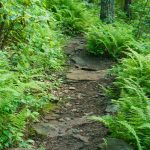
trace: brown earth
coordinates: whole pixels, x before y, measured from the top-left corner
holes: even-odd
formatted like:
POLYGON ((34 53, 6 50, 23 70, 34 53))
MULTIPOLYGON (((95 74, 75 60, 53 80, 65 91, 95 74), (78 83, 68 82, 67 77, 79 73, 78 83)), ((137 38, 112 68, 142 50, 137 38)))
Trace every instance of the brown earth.
POLYGON ((56 101, 59 101, 60 107, 44 116, 41 122, 34 124, 33 127, 37 134, 34 140, 35 140, 37 149, 43 144, 46 150, 100 150, 101 144, 106 136, 107 130, 102 124, 89 120, 88 117, 94 115, 98 116, 102 116, 106 113, 106 109, 107 105, 110 100, 105 96, 103 92, 102 87, 108 87, 112 82, 110 78, 107 78, 107 70, 113 66, 114 62, 107 58, 99 58, 95 56, 91 56, 85 51, 85 47, 86 43, 84 39, 79 37, 72 40, 64 49, 69 58, 68 61, 69 66, 68 70, 65 74, 65 79, 62 85, 59 90, 55 91, 56 101))

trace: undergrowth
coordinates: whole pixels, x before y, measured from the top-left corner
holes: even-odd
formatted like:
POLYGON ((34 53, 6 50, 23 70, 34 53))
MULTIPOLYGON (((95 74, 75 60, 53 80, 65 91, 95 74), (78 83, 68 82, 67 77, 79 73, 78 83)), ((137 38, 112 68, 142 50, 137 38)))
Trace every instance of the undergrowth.
POLYGON ((64 33, 68 35, 75 35, 84 33, 90 25, 94 22, 98 21, 98 19, 96 16, 92 15, 94 10, 89 7, 90 8, 87 8, 85 3, 78 0, 60 0, 56 1, 52 0, 47 0, 46 2, 46 6, 48 10, 50 10, 54 13, 55 19, 56 19, 58 24, 64 33))
POLYGON ((114 86, 114 90, 110 89, 111 90, 112 102, 115 107, 117 111, 114 115, 110 114, 100 117, 93 117, 93 119, 99 121, 103 123, 109 128, 110 132, 110 136, 119 139, 121 139, 131 145, 133 149, 138 150, 149 150, 150 146, 150 95, 150 51, 149 28, 150 24, 149 19, 149 11, 150 5, 149 1, 144 1, 140 0, 138 1, 134 1, 131 6, 132 14, 131 18, 127 18, 127 15, 122 11, 118 12, 116 17, 119 23, 106 24, 99 22, 99 25, 90 26, 87 35, 87 46, 89 53, 96 55, 110 56, 118 60, 119 64, 112 69, 112 74, 115 78, 114 86), (116 89, 118 90, 116 93, 116 89))
POLYGON ((115 70, 116 82, 113 84, 118 88, 119 94, 117 98, 113 101, 119 110, 115 116, 94 117, 94 119, 101 121, 108 126, 111 132, 111 136, 119 138, 124 140, 130 144, 136 149, 141 150, 148 150, 150 146, 150 136, 149 132, 150 126, 150 90, 150 57, 149 53, 150 47, 150 43, 148 34, 149 30, 149 7, 140 7, 141 5, 148 6, 149 2, 140 0, 132 5, 133 15, 131 20, 127 19, 125 14, 121 12, 117 14, 116 18, 119 18, 117 22, 111 25, 102 23, 99 19, 99 0, 42 0, 1 0, 0 5, 0 92, 0 149, 4 149, 12 147, 26 147, 30 148, 33 143, 25 133, 26 128, 30 127, 31 123, 38 119, 39 113, 47 107, 53 107, 51 101, 53 97, 51 90, 55 88, 60 84, 61 80, 56 79, 53 75, 56 71, 61 71, 65 62, 62 48, 66 38, 66 35, 73 36, 82 34, 86 36, 88 52, 97 55, 109 56, 117 59, 125 56, 115 70), (123 19, 118 17, 123 15, 123 19))
POLYGON ((43 3, 37 0, 29 1, 21 1, 15 0, 11 1, 3 0, 0 3, 1 4, 0 25, 1 29, 0 34, 0 100, 0 149, 4 149, 10 147, 28 147, 32 144, 33 140, 28 140, 28 136, 24 134, 27 126, 31 126, 29 124, 38 119, 39 113, 46 105, 50 105, 53 95, 49 92, 57 86, 54 86, 60 82, 53 77, 53 73, 57 70, 61 70, 64 63, 64 58, 63 54, 62 49, 64 38, 57 26, 56 21, 54 17, 52 12, 47 11, 43 3))
POLYGON ((132 26, 126 25, 119 23, 107 25, 103 25, 102 23, 99 23, 99 25, 90 27, 88 32, 87 35, 87 44, 88 52, 93 54, 96 55, 103 55, 107 56, 109 55, 112 57, 117 58, 119 57, 124 54, 122 52, 126 51, 129 46, 134 42, 134 38, 132 32, 132 26))
POLYGON ((124 58, 115 70, 116 80, 114 84, 118 89, 121 93, 117 96, 120 98, 113 100, 114 105, 116 105, 118 109, 117 113, 114 117, 109 115, 102 117, 94 117, 94 119, 98 120, 108 126, 111 132, 111 136, 114 137, 119 138, 124 140, 130 144, 135 148, 133 149, 144 150, 148 150, 150 146, 149 144, 150 136, 149 132, 150 126, 150 94, 149 90, 150 86, 149 87, 150 79, 150 55, 143 55, 131 50, 131 52, 127 54, 129 56, 126 58, 124 58))
POLYGON ((75 0, 60 0, 56 1, 52 0, 46 0, 42 1, 38 0, 15 0, 11 1, 5 0, 0 1, 0 68, 0 113, 2 114, 0 117, 0 149, 4 149, 12 147, 26 147, 31 148, 30 145, 33 145, 32 140, 28 140, 28 135, 26 134, 26 128, 30 126, 39 116, 39 112, 44 112, 51 107, 53 107, 52 100, 53 96, 50 91, 58 87, 62 81, 57 79, 53 74, 57 71, 61 71, 65 62, 64 53, 63 55, 62 48, 65 41, 68 37, 65 35, 69 35, 73 36, 78 34, 82 34, 87 31, 91 23, 98 21, 97 17, 92 14, 96 13, 93 7, 97 8, 97 6, 89 5, 83 1, 75 0))

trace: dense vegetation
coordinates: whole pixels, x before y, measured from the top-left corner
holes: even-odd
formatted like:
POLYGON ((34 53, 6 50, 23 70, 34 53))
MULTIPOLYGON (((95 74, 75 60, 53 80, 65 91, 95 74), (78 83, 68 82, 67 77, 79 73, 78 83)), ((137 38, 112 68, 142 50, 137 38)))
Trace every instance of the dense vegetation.
POLYGON ((118 65, 112 69, 112 75, 115 76, 114 88, 115 90, 111 89, 111 94, 113 98, 112 102, 117 108, 117 112, 115 116, 108 115, 101 117, 93 117, 93 118, 102 122, 110 129, 111 136, 117 138, 122 139, 132 145, 133 149, 144 150, 148 150, 150 146, 150 136, 149 132, 150 126, 150 107, 149 103, 150 99, 149 85, 150 81, 149 71, 150 57, 150 42, 149 38, 150 22, 150 10, 149 12, 150 5, 150 1, 135 1, 131 6, 132 14, 131 18, 121 11, 119 11, 121 5, 116 4, 116 8, 118 8, 116 19, 116 23, 109 25, 102 25, 99 27, 91 27, 93 28, 88 34, 88 41, 89 52, 96 54, 104 54, 112 56, 119 61, 118 65), (117 59, 122 57, 121 61, 117 59), (116 88, 118 91, 116 94, 116 88), (122 58, 124 56, 126 58, 122 58))
POLYGON ((0 119, 0 150, 10 146, 18 145, 22 147, 26 147, 31 141, 24 142, 23 138, 25 137, 24 132, 25 128, 30 120, 36 120, 38 116, 38 112, 51 101, 52 96, 50 93, 50 89, 55 87, 56 82, 58 85, 59 81, 54 80, 52 73, 56 70, 60 69, 64 62, 62 50, 61 49, 63 40, 61 32, 57 29, 56 22, 54 16, 51 12, 47 11, 43 3, 39 1, 22 1, 14 0, 12 1, 2 0, 0 4, 1 4, 0 25, 0 45, 1 49, 0 54, 0 111, 1 114, 0 119))
POLYGON ((61 81, 55 79, 54 72, 61 70, 65 62, 64 55, 62 50, 65 40, 69 36, 73 36, 83 34, 87 40, 87 48, 89 53, 96 55, 110 56, 120 62, 113 70, 113 74, 116 78, 115 85, 119 92, 118 96, 114 91, 116 99, 112 101, 118 108, 118 113, 114 116, 97 117, 96 119, 104 123, 109 127, 113 137, 116 137, 124 140, 130 144, 136 149, 143 150, 148 150, 150 146, 150 136, 149 132, 150 126, 150 105, 149 101, 150 95, 149 88, 150 90, 150 42, 149 38, 150 24, 150 1, 137 0, 132 3, 130 7, 132 15, 130 16, 123 9, 123 3, 116 1, 115 7, 116 13, 112 24, 108 24, 99 20, 99 0, 47 0, 39 1, 41 0, 1 0, 0 5, 0 114, 0 149, 16 146, 23 147, 29 147, 33 140, 28 140, 28 136, 25 130, 33 121, 38 119, 39 114, 45 107, 49 109, 54 106, 51 103, 53 96, 50 91, 58 86, 61 81))

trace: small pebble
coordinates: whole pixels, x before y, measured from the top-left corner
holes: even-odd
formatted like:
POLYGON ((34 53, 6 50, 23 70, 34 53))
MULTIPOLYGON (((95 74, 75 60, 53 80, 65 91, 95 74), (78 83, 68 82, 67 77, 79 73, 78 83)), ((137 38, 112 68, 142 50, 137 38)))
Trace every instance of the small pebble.
POLYGON ((71 107, 72 105, 73 104, 67 103, 66 102, 66 107, 71 107))
POLYGON ((75 90, 77 88, 73 87, 69 87, 69 90, 75 90))
POLYGON ((60 122, 64 122, 65 120, 62 118, 59 119, 60 122))
POLYGON ((70 121, 72 119, 68 117, 65 118, 66 121, 70 121))
POLYGON ((73 109, 70 111, 74 112, 77 112, 77 109, 73 109))

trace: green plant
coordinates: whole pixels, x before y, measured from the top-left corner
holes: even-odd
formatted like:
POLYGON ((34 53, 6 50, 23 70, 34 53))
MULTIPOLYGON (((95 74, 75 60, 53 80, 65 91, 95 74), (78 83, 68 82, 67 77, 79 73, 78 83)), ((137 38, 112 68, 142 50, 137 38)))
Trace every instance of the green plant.
POLYGON ((137 2, 137 0, 131 5, 132 13, 132 18, 131 23, 132 21, 134 28, 135 26, 135 33, 138 38, 143 37, 141 38, 147 39, 145 38, 149 39, 149 34, 150 18, 150 1, 148 0, 142 1, 144 0, 138 0, 137 2))
POLYGON ((117 96, 120 97, 116 100, 113 100, 114 104, 117 105, 118 109, 118 113, 114 116, 94 117, 94 119, 104 123, 107 127, 108 126, 112 134, 110 134, 114 137, 120 138, 126 141, 130 144, 136 149, 141 150, 148 150, 150 146, 149 142, 150 138, 149 129, 150 131, 150 102, 149 104, 150 98, 149 86, 150 80, 150 74, 149 70, 150 66, 150 56, 148 55, 145 56, 137 53, 137 52, 131 50, 128 54, 128 58, 124 58, 118 68, 116 72, 117 77, 116 80, 115 85, 120 91, 120 95, 117 96))
POLYGON ((53 16, 52 12, 47 11, 44 6, 44 2, 37 0, 25 1, 27 0, 16 0, 12 1, 2 0, 0 3, 0 12, 1 10, 0 19, 0 61, 0 114, 1 112, 0 121, 0 149, 3 149, 15 146, 24 147, 28 147, 32 141, 27 139, 29 138, 24 134, 27 126, 30 126, 30 122, 32 122, 38 119, 39 113, 43 108, 51 102, 52 95, 50 91, 54 86, 55 83, 59 83, 59 81, 54 81, 51 76, 53 72, 57 70, 61 70, 62 66, 64 63, 64 58, 62 50, 63 42, 63 37, 60 30, 57 28, 56 21, 53 16))
POLYGON ((115 58, 116 58, 122 55, 128 48, 134 40, 132 32, 132 27, 127 25, 126 26, 122 24, 118 23, 120 24, 104 25, 101 24, 97 26, 93 26, 89 28, 89 32, 87 34, 87 44, 88 52, 93 54, 96 55, 109 55, 115 58))
MULTIPOLYGON (((94 19, 91 18, 92 14, 90 8, 89 11, 84 3, 78 0, 61 0, 55 1, 51 0, 47 0, 46 3, 47 9, 48 9, 54 12, 55 17, 58 22, 59 25, 63 32, 64 33, 68 35, 73 35, 80 34, 86 31, 87 29, 94 19)), ((95 18, 94 16, 94 15, 92 16, 95 18)), ((97 20, 99 19, 95 19, 97 20)))

